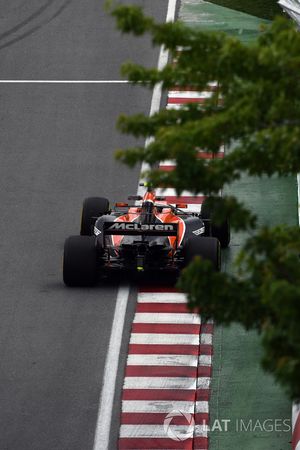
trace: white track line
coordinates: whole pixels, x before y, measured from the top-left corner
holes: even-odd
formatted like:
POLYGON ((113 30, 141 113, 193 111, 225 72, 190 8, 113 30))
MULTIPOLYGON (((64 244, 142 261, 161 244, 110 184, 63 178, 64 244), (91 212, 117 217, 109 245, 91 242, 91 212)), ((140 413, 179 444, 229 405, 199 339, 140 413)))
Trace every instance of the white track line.
POLYGON ((191 213, 190 212, 196 213, 194 214, 198 214, 202 211, 201 210, 202 205, 200 204, 187 204, 187 208, 184 208, 183 211, 191 213))
POLYGON ((193 98, 191 99, 197 98, 195 99, 201 98, 205 99, 213 97, 212 96, 213 92, 207 91, 198 92, 194 91, 169 91, 168 96, 168 98, 193 98))
POLYGON ((196 408, 194 412, 197 413, 207 413, 209 412, 208 401, 197 401, 196 404, 196 408))
POLYGON ((197 389, 206 389, 206 390, 210 389, 211 383, 211 377, 198 377, 197 382, 197 389))
POLYGON ((159 196, 171 196, 178 197, 178 198, 186 196, 191 197, 204 196, 204 194, 198 193, 196 194, 190 191, 183 191, 178 195, 175 188, 159 188, 157 189, 156 190, 156 195, 159 196))
POLYGON ((5 84, 129 84, 132 83, 128 80, 0 80, 0 83, 5 84))
MULTIPOLYGON (((129 294, 129 287, 120 287, 118 292, 110 342, 106 359, 103 380, 104 380, 102 388, 95 434, 93 450, 108 450, 109 446, 110 431, 116 380, 117 376, 120 350, 127 306, 129 294)), ((154 87, 151 103, 150 116, 159 111, 161 102, 162 92, 161 84, 154 87)), ((177 0, 168 0, 168 7, 167 11, 166 22, 174 22, 176 11, 177 0)), ((161 47, 158 62, 158 69, 161 70, 168 62, 169 53, 161 47)), ((146 169, 142 166, 141 171, 146 169)), ((140 194, 140 188, 137 193, 140 194)))
POLYGON ((138 386, 138 389, 177 389, 192 390, 196 390, 196 379, 187 377, 134 377, 126 377, 124 381, 124 389, 136 389, 138 386))
POLYGON ((179 366, 190 367, 198 367, 198 357, 191 355, 180 355, 172 354, 168 355, 160 354, 129 354, 127 361, 127 367, 132 365, 137 366, 173 366, 181 367, 179 366))
POLYGON ((136 313, 134 319, 134 323, 167 324, 200 324, 201 322, 200 316, 197 314, 187 313, 181 314, 183 313, 136 313))
POLYGON ((203 344, 212 345, 213 335, 210 333, 204 333, 202 334, 201 335, 200 344, 203 344))
POLYGON ((212 364, 212 357, 209 355, 200 355, 199 358, 199 366, 211 366, 212 364))
MULTIPOLYGON (((162 95, 162 83, 159 83, 154 86, 153 93, 149 116, 151 117, 160 110, 160 107, 162 95)), ((158 70, 162 70, 167 65, 169 56, 169 51, 162 46, 160 50, 158 65, 158 70)), ((166 22, 174 22, 175 18, 176 10, 177 0, 169 0, 167 14, 166 18, 166 22)), ((150 169, 149 164, 143 161, 141 167, 141 173, 148 171, 150 169)), ((138 186, 138 195, 143 195, 145 191, 145 188, 141 186, 138 186)), ((146 140, 145 147, 147 147, 153 140, 153 138, 149 138, 146 140)), ((143 181, 142 179, 139 181, 143 181)))
MULTIPOLYGON (((140 428, 135 425, 122 425, 120 429, 120 438, 136 438, 143 439, 151 438, 155 439, 160 438, 166 438, 166 432, 163 425, 159 424, 151 425, 144 424, 140 428)), ((188 423, 185 425, 176 425, 172 424, 172 430, 175 435, 179 433, 183 436, 187 432, 189 433, 186 438, 192 437, 190 435, 190 426, 188 423)), ((207 437, 208 433, 208 427, 201 425, 194 425, 193 429, 198 436, 207 437)), ((174 449, 176 444, 174 443, 174 449)))
POLYGON ((157 345, 161 344, 168 345, 194 345, 199 346, 199 335, 183 334, 159 334, 153 333, 149 334, 141 333, 131 333, 130 344, 136 344, 157 345))
POLYGON ((103 383, 101 393, 100 404, 96 428, 94 444, 94 450, 104 450, 108 449, 114 396, 119 361, 119 357, 121 345, 126 312, 129 294, 129 286, 121 286, 118 291, 109 345, 105 363, 105 367, 103 377, 103 383))
POLYGON ((180 293, 176 293, 170 292, 172 293, 162 292, 159 293, 155 292, 142 292, 138 294, 138 303, 187 303, 187 298, 186 294, 180 293))
POLYGON ((173 104, 169 103, 168 105, 167 103, 166 109, 169 110, 183 110, 187 107, 186 106, 185 104, 175 104, 175 103, 173 104))
MULTIPOLYGON (((122 412, 125 413, 129 412, 138 413, 163 413, 167 414, 172 410, 178 410, 182 412, 194 413, 194 401, 186 401, 164 400, 151 400, 147 401, 135 400, 127 400, 123 402, 123 407, 122 412)), ((203 405, 198 406, 199 411, 196 412, 208 412, 208 407, 203 405)))

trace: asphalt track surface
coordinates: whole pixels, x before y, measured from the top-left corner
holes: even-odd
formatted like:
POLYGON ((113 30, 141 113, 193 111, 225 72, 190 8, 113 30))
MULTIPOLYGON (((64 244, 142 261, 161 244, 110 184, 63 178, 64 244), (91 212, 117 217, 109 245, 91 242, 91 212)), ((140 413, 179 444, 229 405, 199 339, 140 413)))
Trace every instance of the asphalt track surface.
MULTIPOLYGON (((131 170, 115 162, 113 154, 116 148, 133 144, 132 138, 121 136, 114 128, 119 113, 150 112, 151 92, 125 84, 12 84, 0 83, 0 203, 1 207, 0 310, 0 450, 92 450, 105 360, 115 305, 117 286, 98 287, 94 289, 67 289, 62 285, 61 262, 64 237, 78 233, 82 198, 91 195, 104 195, 113 201, 125 199, 127 195, 136 192, 140 168, 131 170)), ((0 0, 0 80, 120 80, 119 69, 122 62, 128 58, 155 67, 159 49, 153 49, 148 40, 125 37, 116 32, 114 22, 103 10, 103 0, 46 1, 0 0)), ((132 289, 126 320, 115 399, 110 449, 117 449, 121 388, 131 321, 134 309, 135 293, 132 289)), ((143 1, 134 2, 144 5, 147 12, 164 22, 168 1, 157 0, 143 1)))

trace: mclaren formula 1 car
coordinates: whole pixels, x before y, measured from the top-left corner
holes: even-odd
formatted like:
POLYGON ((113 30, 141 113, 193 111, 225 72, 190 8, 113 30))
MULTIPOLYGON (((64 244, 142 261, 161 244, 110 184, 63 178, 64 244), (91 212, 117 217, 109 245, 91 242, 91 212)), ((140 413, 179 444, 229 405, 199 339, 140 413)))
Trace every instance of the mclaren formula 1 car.
POLYGON ((183 204, 171 205, 167 203, 164 197, 157 197, 153 188, 148 187, 144 196, 134 196, 128 197, 134 204, 118 203, 111 210, 107 198, 94 197, 85 199, 83 206, 80 235, 70 237, 66 240, 64 248, 63 271, 64 282, 68 286, 90 286, 95 284, 99 278, 107 276, 115 271, 123 270, 135 273, 160 272, 177 274, 198 255, 211 262, 216 271, 220 269, 220 247, 229 246, 230 234, 228 221, 217 227, 212 225, 209 212, 204 203, 200 212, 183 211, 188 206, 183 204))

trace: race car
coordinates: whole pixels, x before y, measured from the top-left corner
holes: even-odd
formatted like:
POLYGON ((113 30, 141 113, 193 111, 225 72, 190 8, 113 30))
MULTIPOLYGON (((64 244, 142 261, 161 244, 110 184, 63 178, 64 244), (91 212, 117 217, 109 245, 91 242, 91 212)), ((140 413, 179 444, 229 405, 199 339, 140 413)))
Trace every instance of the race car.
POLYGON ((230 239, 230 232, 228 220, 217 227, 211 223, 210 212, 203 203, 201 212, 184 211, 188 206, 184 204, 169 205, 165 198, 156 196, 155 191, 152 187, 148 186, 144 196, 132 196, 128 198, 134 204, 118 203, 110 210, 108 199, 100 197, 89 197, 84 202, 82 211, 80 235, 70 237, 65 241, 63 264, 63 275, 64 283, 68 286, 92 286, 102 277, 106 277, 118 271, 126 271, 130 273, 167 273, 175 276, 197 256, 210 261, 215 270, 220 270, 221 260, 220 247, 228 247, 230 239))

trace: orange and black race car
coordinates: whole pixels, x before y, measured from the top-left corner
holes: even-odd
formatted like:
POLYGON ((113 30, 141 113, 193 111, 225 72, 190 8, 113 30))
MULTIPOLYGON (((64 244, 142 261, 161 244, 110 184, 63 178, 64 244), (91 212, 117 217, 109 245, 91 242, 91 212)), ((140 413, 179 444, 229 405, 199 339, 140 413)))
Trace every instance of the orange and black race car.
POLYGON ((109 202, 106 198, 96 197, 87 198, 84 202, 82 213, 80 236, 71 236, 66 240, 64 249, 63 272, 64 283, 68 286, 86 286, 95 284, 99 278, 120 270, 137 273, 158 272, 177 274, 198 255, 212 263, 215 270, 220 270, 220 247, 229 246, 230 234, 228 221, 217 227, 211 224, 209 211, 202 205, 201 213, 183 211, 187 205, 182 204, 172 205, 168 204, 164 197, 157 197, 154 190, 148 186, 144 196, 132 196, 128 198, 135 203, 131 206, 127 203, 116 203, 114 208, 109 209, 109 202))

